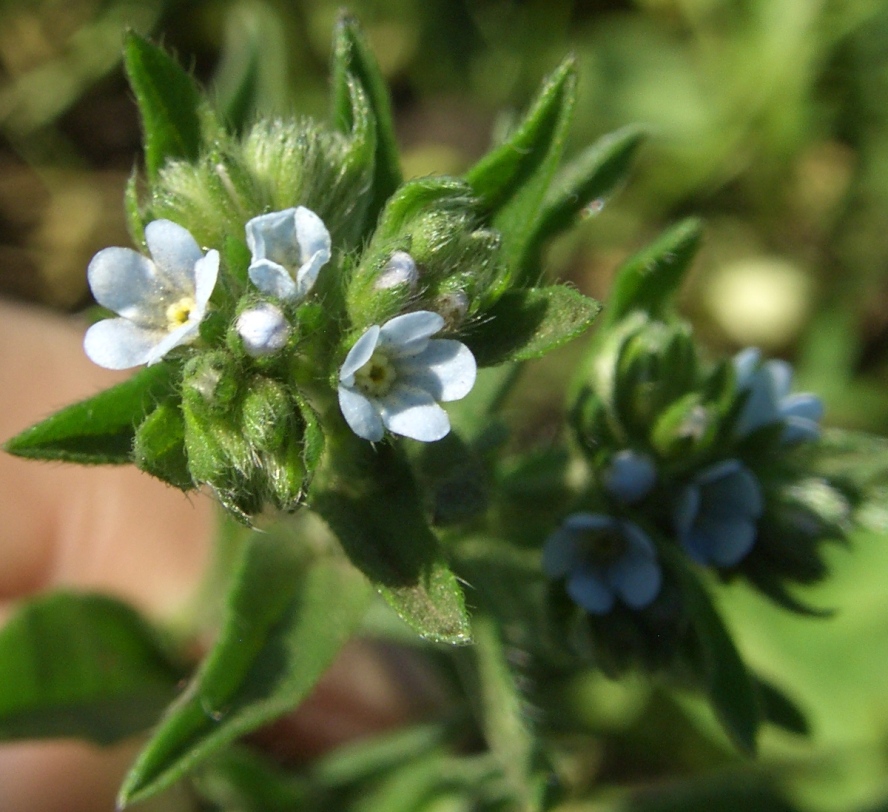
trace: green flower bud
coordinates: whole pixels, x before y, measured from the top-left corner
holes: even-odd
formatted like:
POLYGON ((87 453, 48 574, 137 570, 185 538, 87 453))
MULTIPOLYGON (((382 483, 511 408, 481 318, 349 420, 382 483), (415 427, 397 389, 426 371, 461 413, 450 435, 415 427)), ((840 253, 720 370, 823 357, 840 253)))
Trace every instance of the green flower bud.
POLYGON ((198 414, 219 414, 229 412, 239 393, 239 372, 230 354, 220 350, 197 355, 187 362, 183 371, 183 398, 190 408, 198 414))
POLYGON ((133 453, 134 461, 138 468, 182 490, 188 490, 195 487, 188 465, 184 438, 185 430, 183 417, 179 404, 167 401, 157 406, 140 425, 136 431, 133 453))

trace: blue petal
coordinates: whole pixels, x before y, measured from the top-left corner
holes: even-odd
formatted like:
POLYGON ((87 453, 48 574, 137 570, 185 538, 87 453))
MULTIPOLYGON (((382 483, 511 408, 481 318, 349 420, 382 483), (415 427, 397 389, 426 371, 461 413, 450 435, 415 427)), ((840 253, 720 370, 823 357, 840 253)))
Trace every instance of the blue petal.
POLYGON ((577 533, 563 526, 556 530, 547 538, 542 555, 542 567, 545 573, 551 578, 560 578, 565 576, 580 563, 577 533))
POLYGON ((662 583, 661 569, 655 559, 649 556, 630 553, 622 557, 609 568, 608 578, 613 588, 623 602, 633 609, 640 609, 650 604, 659 594, 662 583))
POLYGON ((145 229, 145 238, 150 254, 165 279, 177 293, 193 295, 195 291, 195 265, 203 257, 203 253, 194 238, 188 230, 172 221, 161 219, 149 223, 145 229))
POLYGON ((197 261, 194 267, 194 282, 195 288, 194 292, 195 310, 199 313, 198 320, 202 319, 216 283, 218 276, 220 256, 217 250, 209 250, 207 254, 197 261))
POLYGON ((600 573, 590 569, 579 569, 569 576, 566 583, 566 589, 569 595, 574 601, 591 614, 602 615, 607 614, 613 607, 615 598, 612 589, 603 579, 600 573))
POLYGON ((751 376, 747 385, 743 390, 747 394, 734 429, 738 436, 743 437, 762 427, 779 419, 778 402, 771 379, 763 368, 759 368, 751 376))
POLYGON ((249 267, 248 273, 251 280, 260 292, 266 295, 283 300, 294 300, 298 298, 299 291, 296 284, 285 267, 265 258, 254 260, 249 267))
POLYGON ((677 535, 681 538, 688 534, 697 518, 701 504, 701 490, 696 484, 690 484, 683 489, 678 498, 673 514, 673 519, 677 535))
POLYGON ((786 419, 784 430, 781 436, 781 442, 787 445, 794 445, 802 442, 806 442, 815 440, 820 436, 821 430, 819 424, 814 421, 799 417, 790 417, 786 419))
POLYGON ((733 363, 735 371, 736 384, 738 389, 745 389, 749 386, 752 377, 758 368, 761 356, 759 349, 754 347, 750 347, 741 351, 734 356, 733 363))
POLYGON ((376 290, 387 290, 404 284, 411 288, 415 287, 418 281, 418 274, 415 261, 409 254, 403 251, 395 251, 381 270, 374 284, 376 290))
POLYGON ((165 308, 161 304, 173 294, 158 276, 156 266, 150 260, 129 248, 111 247, 99 251, 93 258, 88 267, 88 282, 97 302, 122 316, 146 327, 162 328, 166 326, 165 308))
POLYGON ((448 415, 425 390, 412 389, 397 382, 389 393, 378 401, 383 422, 388 429, 394 433, 424 442, 434 442, 446 436, 451 431, 448 415))
POLYGON ((617 499, 628 504, 634 503, 647 495, 656 482, 657 472, 653 460, 647 455, 627 449, 619 452, 611 459, 610 463, 603 476, 604 486, 607 491, 617 499))
MULTIPOLYGON (((759 517, 763 509, 763 496, 759 483, 753 474, 736 460, 728 460, 737 464, 736 469, 716 479, 710 477, 702 489, 702 513, 718 516, 746 516, 759 517)), ((697 481, 702 480, 702 474, 697 481)))
POLYGON ((87 331, 84 338, 84 349, 86 354, 94 363, 107 369, 122 370, 148 363, 158 343, 168 335, 167 331, 145 329, 124 318, 103 320, 91 326, 87 331))
POLYGON ((245 226, 246 240, 254 262, 267 259, 280 266, 298 267, 302 262, 299 252, 299 246, 296 235, 295 207, 284 210, 270 213, 252 218, 245 226))
POLYGON ((773 395, 776 402, 779 402, 789 394, 791 388, 793 375, 793 369, 791 365, 783 360, 775 359, 767 362, 763 367, 768 377, 773 395))
POLYGON ((737 519, 716 521, 701 521, 691 533, 696 537, 694 546, 703 552, 706 562, 722 567, 730 567, 740 562, 753 548, 757 534, 756 522, 738 517, 737 519))
POLYGON ((439 314, 428 311, 416 311, 395 317, 384 324, 381 329, 380 336, 380 345, 388 348, 393 356, 416 355, 425 349, 431 336, 440 331, 444 325, 444 320, 439 314))
POLYGON ((384 429, 382 420, 375 405, 366 397, 362 394, 345 386, 339 386, 338 391, 338 397, 341 411, 347 423, 354 433, 363 439, 373 442, 380 441, 384 435, 384 429))
POLYGON ((406 385, 424 389, 436 400, 447 402, 461 399, 471 391, 476 379, 477 367, 473 354, 463 343, 454 340, 440 339, 433 339, 428 341, 426 348, 415 355, 403 356, 397 359, 397 369, 398 379, 403 381, 406 385))
POLYGON ((379 325, 373 325, 359 338, 349 351, 340 369, 339 378, 341 382, 348 386, 353 385, 355 373, 365 365, 371 358, 378 344, 380 329, 379 325))
POLYGON ((579 531, 610 530, 618 530, 620 526, 619 521, 610 516, 585 512, 571 514, 563 521, 563 526, 569 529, 579 531))
POLYGON ((817 423, 822 419, 824 411, 823 401, 818 396, 808 393, 797 393, 784 398, 780 404, 780 412, 782 416, 803 418, 817 423))

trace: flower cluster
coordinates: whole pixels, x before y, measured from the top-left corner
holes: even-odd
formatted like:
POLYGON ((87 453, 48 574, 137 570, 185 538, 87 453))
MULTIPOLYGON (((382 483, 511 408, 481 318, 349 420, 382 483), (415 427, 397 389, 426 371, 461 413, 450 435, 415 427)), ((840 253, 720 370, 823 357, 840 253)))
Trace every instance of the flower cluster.
MULTIPOLYGON (((215 248, 204 253, 188 230, 168 220, 156 220, 146 226, 145 237, 151 260, 128 248, 108 248, 98 253, 89 266, 89 282, 97 301, 119 315, 91 326, 85 337, 85 350, 94 363, 117 370, 158 362, 179 346, 199 344, 201 324, 208 314, 220 267, 220 254, 215 248)), ((472 352, 458 340, 431 338, 445 328, 445 317, 427 309, 404 313, 366 329, 347 352, 338 373, 338 399, 346 422, 361 439, 380 441, 386 431, 425 442, 438 441, 450 431, 449 419, 439 403, 464 398, 474 385, 476 366, 472 352)), ((295 331, 296 307, 309 296, 323 267, 331 261, 331 237, 320 216, 303 205, 250 218, 245 227, 245 240, 251 254, 247 277, 263 299, 251 294, 232 324, 242 349, 250 358, 261 359, 285 351, 295 331)), ((376 289, 415 288, 419 277, 414 259, 405 251, 393 251, 376 280, 376 289)))
MULTIPOLYGON (((730 363, 707 368, 698 358, 687 329, 633 316, 615 329, 613 343, 599 350, 590 384, 582 393, 574 412, 578 437, 593 472, 595 487, 580 497, 581 511, 570 514, 546 541, 542 565, 550 578, 563 579, 568 596, 586 611, 599 617, 612 611, 617 602, 635 611, 653 606, 670 575, 662 551, 668 545, 692 562, 728 574, 743 571, 755 583, 760 582, 758 559, 767 559, 777 577, 802 580, 812 568, 777 552, 771 525, 791 511, 768 508, 799 479, 789 456, 796 447, 819 438, 822 404, 814 394, 791 394, 792 369, 785 361, 763 361, 757 349, 742 350, 730 363), (761 556, 754 555, 758 544, 764 545, 761 556)), ((798 527, 824 529, 797 504, 793 509, 798 527)), ((804 547, 813 556, 813 542, 804 547)))

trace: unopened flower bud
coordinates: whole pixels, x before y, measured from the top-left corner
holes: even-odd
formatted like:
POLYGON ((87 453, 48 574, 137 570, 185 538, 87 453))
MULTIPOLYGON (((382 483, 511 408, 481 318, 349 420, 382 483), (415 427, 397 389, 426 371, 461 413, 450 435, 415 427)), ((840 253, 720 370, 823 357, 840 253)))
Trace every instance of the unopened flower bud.
POLYGON ((375 290, 385 290, 404 285, 412 290, 416 288, 419 277, 415 261, 406 251, 395 251, 383 267, 374 284, 375 290))
POLYGON ((434 303, 434 310, 444 318, 446 327, 451 328, 459 326, 468 312, 469 302, 467 295, 461 291, 449 291, 438 296, 434 303))
POLYGON ((291 330, 289 324, 280 308, 268 302, 264 302, 254 307, 250 308, 242 312, 236 321, 236 329, 243 342, 244 349, 251 357, 263 357, 279 351, 286 346, 291 330))

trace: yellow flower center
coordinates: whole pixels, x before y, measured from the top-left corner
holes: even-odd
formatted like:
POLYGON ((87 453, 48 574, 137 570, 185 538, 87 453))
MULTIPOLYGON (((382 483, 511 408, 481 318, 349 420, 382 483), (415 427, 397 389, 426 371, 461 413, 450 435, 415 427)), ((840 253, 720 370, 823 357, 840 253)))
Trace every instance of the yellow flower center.
POLYGON ((397 377, 395 368, 386 354, 377 350, 366 364, 355 373, 355 386, 364 394, 371 397, 382 397, 389 392, 397 377))
POLYGON ((187 323, 195 306, 195 300, 190 296, 185 296, 170 305, 166 309, 167 327, 168 331, 172 332, 187 323))

